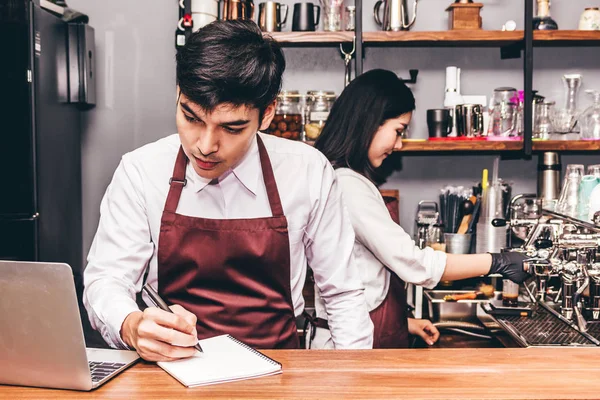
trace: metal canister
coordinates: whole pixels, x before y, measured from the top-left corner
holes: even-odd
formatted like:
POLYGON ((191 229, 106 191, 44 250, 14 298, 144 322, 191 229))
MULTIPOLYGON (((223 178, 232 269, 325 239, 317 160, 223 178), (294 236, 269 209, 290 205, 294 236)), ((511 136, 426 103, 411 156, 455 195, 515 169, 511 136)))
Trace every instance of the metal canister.
POLYGON ((543 207, 547 208, 556 202, 560 194, 560 185, 561 165, 560 154, 556 152, 544 152, 539 156, 538 167, 537 196, 542 199, 543 207))

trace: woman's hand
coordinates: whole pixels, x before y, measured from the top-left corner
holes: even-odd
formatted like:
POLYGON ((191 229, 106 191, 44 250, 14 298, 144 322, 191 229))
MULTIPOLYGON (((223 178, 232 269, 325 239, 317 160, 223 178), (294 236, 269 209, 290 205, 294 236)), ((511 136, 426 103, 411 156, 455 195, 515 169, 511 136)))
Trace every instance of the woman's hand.
POLYGON ((419 336, 429 345, 433 345, 439 338, 440 334, 437 328, 433 325, 431 321, 424 319, 418 319, 408 318, 408 329, 410 334, 419 336))

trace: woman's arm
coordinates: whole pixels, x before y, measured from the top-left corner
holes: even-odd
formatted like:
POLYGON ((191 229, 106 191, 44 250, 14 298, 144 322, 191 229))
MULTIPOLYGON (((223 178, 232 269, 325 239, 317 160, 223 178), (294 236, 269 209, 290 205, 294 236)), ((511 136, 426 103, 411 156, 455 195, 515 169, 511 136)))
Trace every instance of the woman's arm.
POLYGON ((344 202, 348 210, 356 236, 357 241, 367 248, 380 262, 400 277, 403 281, 423 286, 429 288, 434 287, 439 281, 444 271, 446 263, 446 254, 429 248, 423 250, 418 248, 411 237, 397 224, 393 221, 375 186, 361 177, 350 172, 338 174, 339 181, 342 188, 344 202))
POLYGON ((459 280, 481 275, 486 275, 489 273, 492 261, 492 256, 486 253, 484 254, 447 254, 446 267, 442 276, 442 280, 448 280, 450 281, 459 280))

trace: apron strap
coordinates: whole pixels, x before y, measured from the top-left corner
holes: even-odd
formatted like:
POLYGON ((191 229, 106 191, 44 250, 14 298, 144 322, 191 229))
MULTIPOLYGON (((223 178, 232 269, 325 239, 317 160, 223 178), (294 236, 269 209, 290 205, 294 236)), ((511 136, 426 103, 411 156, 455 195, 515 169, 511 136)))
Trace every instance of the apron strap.
MULTIPOLYGON (((263 142, 257 133, 257 138, 261 167, 264 181, 271 210, 273 217, 280 217, 284 215, 282 206, 270 159, 263 142)), ((187 185, 187 181, 185 177, 186 168, 188 160, 182 147, 180 145, 173 172, 173 176, 169 179, 170 188, 165 205, 165 210, 175 214, 179 202, 183 187, 187 185)))
POLYGON ((270 159, 263 142, 259 135, 257 133, 257 139, 262 171, 267 193, 273 217, 280 217, 284 215, 281 202, 270 159))
POLYGON ((182 147, 180 147, 175 164, 172 177, 169 181, 170 187, 165 205, 165 210, 175 214, 179 202, 183 187, 187 185, 187 181, 185 177, 186 168, 188 160, 182 147))

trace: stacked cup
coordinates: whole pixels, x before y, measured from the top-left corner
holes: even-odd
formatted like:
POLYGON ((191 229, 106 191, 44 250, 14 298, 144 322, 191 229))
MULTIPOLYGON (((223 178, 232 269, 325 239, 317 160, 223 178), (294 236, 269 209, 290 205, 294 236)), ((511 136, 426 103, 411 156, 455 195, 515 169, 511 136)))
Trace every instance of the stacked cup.
POLYGON ((218 18, 219 4, 218 0, 191 0, 191 8, 193 24, 193 30, 194 32, 214 21, 218 18))

